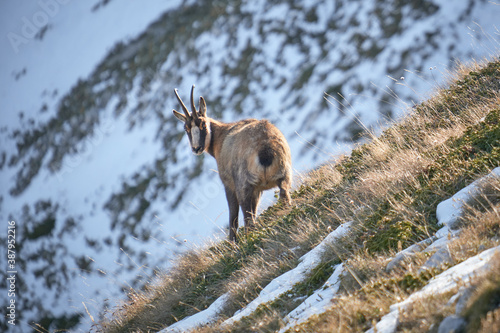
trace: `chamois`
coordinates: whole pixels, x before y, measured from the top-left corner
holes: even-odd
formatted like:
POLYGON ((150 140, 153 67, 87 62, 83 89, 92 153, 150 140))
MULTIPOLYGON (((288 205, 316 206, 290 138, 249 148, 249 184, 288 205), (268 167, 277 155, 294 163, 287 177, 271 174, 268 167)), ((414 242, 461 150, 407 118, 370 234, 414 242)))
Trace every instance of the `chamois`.
POLYGON ((258 204, 263 191, 278 186, 280 190, 280 201, 287 205, 291 204, 290 190, 292 169, 290 148, 283 134, 267 120, 247 119, 232 123, 226 123, 207 117, 207 108, 203 96, 199 100, 199 107, 197 111, 193 99, 194 85, 191 90, 191 114, 177 93, 177 89, 173 90, 185 114, 173 110, 174 116, 184 123, 184 128, 188 136, 193 154, 200 155, 205 151, 216 159, 219 175, 224 186, 229 209, 229 241, 237 241, 238 217, 239 206, 242 210, 246 229, 253 229, 258 204))

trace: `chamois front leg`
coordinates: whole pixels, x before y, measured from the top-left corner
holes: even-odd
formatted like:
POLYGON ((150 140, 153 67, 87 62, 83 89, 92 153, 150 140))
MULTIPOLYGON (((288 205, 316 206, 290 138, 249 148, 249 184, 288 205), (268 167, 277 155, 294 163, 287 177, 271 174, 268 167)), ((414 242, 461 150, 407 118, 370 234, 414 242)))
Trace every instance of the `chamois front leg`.
POLYGON ((231 189, 225 188, 226 196, 228 204, 229 210, 229 240, 232 241, 237 242, 238 217, 239 210, 239 206, 236 195, 231 189))

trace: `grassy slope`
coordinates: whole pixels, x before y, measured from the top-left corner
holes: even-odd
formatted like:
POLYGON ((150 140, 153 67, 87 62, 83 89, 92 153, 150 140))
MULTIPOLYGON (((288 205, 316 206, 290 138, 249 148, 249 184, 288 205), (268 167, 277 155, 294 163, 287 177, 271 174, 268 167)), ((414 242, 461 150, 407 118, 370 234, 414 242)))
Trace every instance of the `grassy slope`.
MULTIPOLYGON (((261 308, 251 317, 230 328, 222 329, 217 324, 198 330, 202 332, 232 331, 237 332, 271 332, 282 327, 284 316, 300 303, 301 297, 309 295, 322 285, 333 271, 332 265, 343 261, 352 274, 342 279, 340 295, 325 314, 313 318, 296 329, 303 332, 360 331, 370 328, 391 306, 426 284, 429 279, 446 268, 422 274, 416 272, 429 255, 420 254, 388 274, 383 269, 385 261, 397 251, 432 235, 437 229, 435 212, 437 204, 500 164, 500 61, 496 59, 488 63, 460 68, 448 88, 437 91, 433 97, 416 107, 413 113, 367 143, 355 149, 350 156, 318 168, 308 174, 293 195, 294 205, 290 209, 276 205, 263 212, 259 218, 262 228, 244 237, 238 245, 222 242, 206 248, 193 250, 180 257, 172 271, 159 277, 161 282, 130 293, 128 302, 111 311, 112 319, 103 319, 93 329, 108 332, 155 331, 206 308, 219 296, 229 291, 232 296, 223 313, 225 319, 256 297, 261 289, 275 277, 296 266, 299 258, 322 240, 330 231, 346 221, 354 221, 353 232, 330 250, 306 280, 296 285, 290 293, 261 308)), ((454 265, 485 249, 499 244, 500 207, 498 203, 498 193, 493 192, 472 209, 464 223, 464 231, 461 237, 450 244, 454 265)), ((409 331, 425 331, 454 311, 442 297, 402 315, 399 329, 409 331)), ((483 297, 500 294, 499 277, 489 276, 487 286, 468 307, 464 315, 469 319, 471 331, 482 327, 486 331, 500 324, 500 312, 484 306, 479 312, 473 302, 484 302, 483 297)))

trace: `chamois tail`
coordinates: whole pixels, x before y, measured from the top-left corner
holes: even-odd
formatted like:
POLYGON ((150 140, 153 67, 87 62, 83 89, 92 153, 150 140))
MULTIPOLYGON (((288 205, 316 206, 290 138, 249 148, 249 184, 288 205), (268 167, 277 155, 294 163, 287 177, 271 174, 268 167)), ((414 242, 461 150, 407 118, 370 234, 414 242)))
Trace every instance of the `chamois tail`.
POLYGON ((267 146, 266 146, 261 149, 260 149, 258 153, 259 163, 265 168, 269 167, 273 162, 275 155, 275 153, 271 147, 267 146))

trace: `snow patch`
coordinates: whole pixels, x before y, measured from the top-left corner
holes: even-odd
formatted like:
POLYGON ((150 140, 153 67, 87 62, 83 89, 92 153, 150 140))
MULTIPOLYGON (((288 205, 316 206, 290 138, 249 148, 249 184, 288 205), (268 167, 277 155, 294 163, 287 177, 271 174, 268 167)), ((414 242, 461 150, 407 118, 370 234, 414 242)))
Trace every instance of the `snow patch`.
POLYGON ((475 181, 455 194, 451 198, 440 203, 437 207, 436 213, 438 220, 438 224, 446 226, 451 229, 455 226, 458 220, 463 214, 466 207, 474 198, 481 194, 482 190, 486 184, 490 183, 496 179, 500 178, 500 167, 496 167, 490 174, 475 181))
POLYGON ((279 296, 292 289, 294 285, 304 280, 308 273, 321 262, 321 256, 328 247, 332 246, 333 242, 341 237, 345 236, 348 232, 352 222, 348 222, 341 225, 327 236, 320 244, 303 256, 301 257, 299 265, 295 268, 283 274, 272 281, 261 291, 258 297, 241 310, 236 312, 234 316, 226 320, 223 324, 225 326, 230 325, 253 313, 261 304, 265 304, 278 298, 279 296))
MULTIPOLYGON (((402 302, 395 304, 390 307, 390 313, 384 316, 376 325, 376 332, 383 333, 391 333, 396 331, 397 326, 399 311, 405 308, 418 300, 424 299, 429 296, 441 294, 449 291, 458 286, 458 281, 462 284, 466 284, 470 281, 472 277, 476 277, 485 273, 489 262, 497 251, 500 251, 500 246, 497 246, 481 253, 447 270, 430 280, 429 284, 419 291, 413 294, 402 302)), ((374 327, 366 332, 371 333, 375 332, 374 327)))
POLYGON ((168 327, 160 331, 159 333, 181 332, 185 332, 196 328, 200 326, 208 324, 216 319, 219 313, 221 312, 229 297, 229 293, 226 293, 221 296, 215 301, 205 310, 201 311, 194 315, 187 317, 168 327))
POLYGON ((340 285, 340 278, 345 271, 343 264, 335 265, 335 270, 329 279, 324 284, 321 288, 316 291, 295 309, 286 316, 285 321, 288 324, 278 332, 285 332, 289 329, 306 321, 310 316, 322 313, 331 306, 331 301, 338 292, 340 285))

